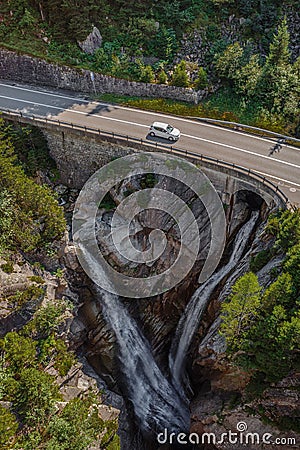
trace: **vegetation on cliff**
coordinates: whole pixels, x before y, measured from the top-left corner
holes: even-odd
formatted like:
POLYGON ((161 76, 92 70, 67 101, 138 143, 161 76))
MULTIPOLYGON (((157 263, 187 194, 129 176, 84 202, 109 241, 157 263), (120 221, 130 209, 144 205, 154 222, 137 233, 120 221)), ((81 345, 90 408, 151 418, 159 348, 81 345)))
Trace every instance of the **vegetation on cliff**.
POLYGON ((61 302, 54 304, 49 304, 37 311, 33 319, 26 324, 20 331, 9 332, 0 341, 0 355, 1 359, 0 370, 0 430, 4 430, 0 437, 1 449, 18 449, 35 450, 39 449, 56 450, 85 450, 93 441, 101 442, 101 448, 118 449, 118 441, 115 435, 117 427, 116 421, 103 421, 99 415, 97 407, 101 402, 98 392, 90 392, 80 398, 74 398, 68 402, 64 401, 55 377, 46 371, 52 366, 56 369, 61 377, 65 376, 75 361, 74 354, 68 350, 64 341, 57 336, 59 325, 63 321, 67 305, 61 302))
MULTIPOLYGON (((285 258, 280 268, 273 270, 271 274, 273 279, 268 286, 260 286, 257 275, 252 272, 247 273, 239 279, 232 288, 232 292, 227 302, 222 305, 222 313, 223 321, 220 332, 226 337, 228 352, 233 361, 245 369, 262 382, 274 382, 286 375, 292 370, 297 370, 300 366, 299 354, 300 336, 300 313, 299 309, 300 289, 300 211, 293 212, 288 210, 270 217, 265 231, 266 235, 273 237, 274 243, 272 249, 268 252, 269 258, 277 254, 284 254, 285 258)), ((258 266, 252 265, 253 270, 261 268, 260 260, 256 259, 258 266)), ((268 262, 264 258, 264 263, 268 262)))
MULTIPOLYGON (((22 140, 22 136, 16 136, 15 129, 6 125, 0 118, 0 234, 0 254, 10 251, 20 250, 28 252, 44 247, 55 239, 61 238, 66 227, 63 211, 59 206, 54 194, 47 186, 36 183, 33 178, 26 174, 14 148, 14 143, 21 154, 22 152, 21 140, 26 150, 26 141, 22 140)), ((27 157, 23 152, 23 164, 32 172, 32 157, 27 157), (25 160, 29 160, 30 164, 26 166, 25 160)), ((16 129, 27 137, 28 129, 16 129)))
POLYGON ((82 392, 80 397, 65 398, 60 388, 67 384, 69 371, 78 362, 66 339, 65 320, 71 316, 72 307, 63 296, 53 298, 46 293, 47 277, 57 277, 61 280, 62 272, 60 268, 52 275, 42 269, 37 256, 47 259, 50 255, 57 260, 55 241, 60 240, 66 228, 63 209, 58 205, 55 194, 50 187, 40 181, 57 175, 54 163, 48 155, 44 141, 38 131, 28 127, 12 126, 0 120, 0 274, 2 282, 0 288, 0 447, 4 450, 16 449, 29 450, 45 449, 50 450, 83 450, 96 441, 104 449, 116 450, 120 446, 116 432, 118 424, 116 419, 103 420, 98 408, 102 401, 98 389, 82 392), (22 266, 30 266, 30 276, 22 273, 22 266), (13 320, 18 314, 21 319, 17 322, 13 320), (9 323, 10 331, 6 332, 9 323))

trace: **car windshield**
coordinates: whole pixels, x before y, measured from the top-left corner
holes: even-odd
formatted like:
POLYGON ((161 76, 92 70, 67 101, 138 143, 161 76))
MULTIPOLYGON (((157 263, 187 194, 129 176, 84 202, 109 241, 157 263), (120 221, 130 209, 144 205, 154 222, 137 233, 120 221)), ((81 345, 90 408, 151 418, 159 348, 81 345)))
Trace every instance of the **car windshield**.
POLYGON ((167 125, 167 128, 166 128, 168 132, 172 132, 174 128, 170 125, 167 125))

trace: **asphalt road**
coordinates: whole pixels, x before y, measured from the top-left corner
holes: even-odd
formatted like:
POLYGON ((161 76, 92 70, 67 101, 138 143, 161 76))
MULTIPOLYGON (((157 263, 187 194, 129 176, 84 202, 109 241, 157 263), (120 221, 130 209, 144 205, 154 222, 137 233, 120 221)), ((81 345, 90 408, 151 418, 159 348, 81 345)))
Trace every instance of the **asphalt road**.
MULTIPOLYGON (((91 101, 82 95, 63 91, 52 91, 35 87, 14 84, 4 81, 0 81, 0 110, 20 111, 24 114, 56 118, 65 121, 145 139, 148 133, 149 125, 155 121, 167 122, 181 130, 181 136, 176 146, 196 153, 200 153, 245 167, 249 168, 266 177, 281 188, 293 203, 300 204, 300 150, 291 146, 283 145, 279 153, 269 156, 270 149, 276 141, 258 137, 188 119, 150 112, 98 102, 91 101)), ((169 142, 161 139, 161 143, 165 144, 169 142)))

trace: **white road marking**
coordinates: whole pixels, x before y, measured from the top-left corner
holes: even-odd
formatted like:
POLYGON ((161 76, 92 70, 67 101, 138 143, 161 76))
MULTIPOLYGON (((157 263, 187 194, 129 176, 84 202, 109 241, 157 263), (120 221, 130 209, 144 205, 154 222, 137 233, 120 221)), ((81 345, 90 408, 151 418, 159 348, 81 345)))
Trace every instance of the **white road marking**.
POLYGON ((119 119, 107 117, 95 114, 92 114, 88 112, 79 111, 61 107, 49 105, 41 103, 34 102, 27 100, 21 100, 16 98, 4 96, 0 95, 0 98, 10 99, 11 100, 20 102, 25 103, 46 107, 63 111, 82 115, 87 116, 95 117, 107 120, 119 122, 128 124, 132 125, 136 125, 142 127, 149 128, 149 125, 145 125, 119 119))
MULTIPOLYGON (((0 95, 0 98, 3 98, 15 101, 41 106, 68 112, 81 115, 88 116, 96 117, 101 119, 133 125, 145 128, 149 128, 149 126, 130 121, 108 117, 81 111, 73 110, 72 109, 55 106, 34 102, 27 100, 21 100, 16 98, 5 96, 0 95)), ((195 140, 199 140, 205 142, 238 151, 265 159, 284 165, 290 166, 294 168, 300 168, 300 166, 289 162, 284 161, 254 152, 230 145, 190 135, 184 134, 181 135, 195 140)))
POLYGON ((26 88, 21 87, 17 86, 13 86, 8 84, 0 83, 0 86, 2 86, 20 90, 26 91, 28 92, 41 94, 56 97, 72 100, 76 100, 81 101, 85 103, 90 103, 90 101, 82 98, 71 97, 60 94, 56 94, 42 91, 26 88))
POLYGON ((300 188, 300 184, 284 179, 280 178, 276 176, 272 175, 262 172, 255 170, 255 172, 259 174, 267 177, 272 178, 284 183, 291 184, 300 188))
MULTIPOLYGON (((66 99, 79 101, 84 103, 107 106, 110 106, 116 109, 134 111, 140 114, 153 115, 159 117, 163 117, 188 123, 197 124, 206 127, 210 128, 217 129, 222 132, 228 132, 240 135, 245 137, 244 133, 238 132, 240 131, 224 128, 219 127, 221 126, 204 123, 197 122, 196 120, 187 119, 162 113, 158 113, 127 107, 116 105, 112 105, 108 103, 102 102, 98 102, 86 100, 82 98, 72 97, 66 96, 59 94, 50 93, 22 87, 18 86, 14 86, 4 83, 0 83, 0 87, 1 86, 22 90, 29 92, 58 97, 66 99)), ((246 136, 250 138, 270 143, 270 139, 248 134, 246 136)), ((291 149, 297 150, 295 147, 282 144, 291 149)), ((17 100, 26 101, 19 99, 17 100)))
POLYGON ((180 135, 183 136, 193 139, 202 141, 216 145, 217 145, 235 150, 256 156, 273 161, 274 161, 300 169, 300 166, 292 163, 276 159, 277 158, 271 158, 270 156, 264 155, 246 150, 241 148, 226 144, 221 143, 203 138, 198 137, 190 135, 182 134, 180 135))

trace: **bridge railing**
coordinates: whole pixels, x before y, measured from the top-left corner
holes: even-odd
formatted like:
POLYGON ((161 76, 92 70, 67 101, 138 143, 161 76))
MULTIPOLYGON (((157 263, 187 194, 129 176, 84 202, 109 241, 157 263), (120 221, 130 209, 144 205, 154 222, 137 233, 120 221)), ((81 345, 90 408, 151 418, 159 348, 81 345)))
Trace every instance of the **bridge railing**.
POLYGON ((285 135, 279 133, 256 127, 235 122, 221 120, 209 118, 203 118, 191 116, 190 119, 201 122, 215 124, 219 126, 226 127, 236 131, 239 131, 250 134, 254 134, 258 136, 273 139, 278 139, 282 140, 286 144, 288 143, 295 146, 300 147, 300 139, 285 135))
POLYGON ((199 162, 210 163, 224 168, 228 168, 245 175, 249 176, 267 186, 276 193, 279 198, 286 204, 289 204, 289 199, 279 187, 266 177, 252 170, 236 164, 224 161, 220 159, 189 151, 181 148, 150 141, 118 133, 102 130, 98 128, 90 127, 85 126, 52 118, 33 115, 25 115, 21 112, 6 110, 7 111, 2 110, 1 113, 2 117, 9 119, 18 118, 24 122, 48 125, 53 124, 63 128, 81 131, 98 136, 106 136, 115 139, 119 139, 126 142, 149 147, 153 149, 160 149, 175 154, 184 156, 194 160, 194 162, 199 162))

